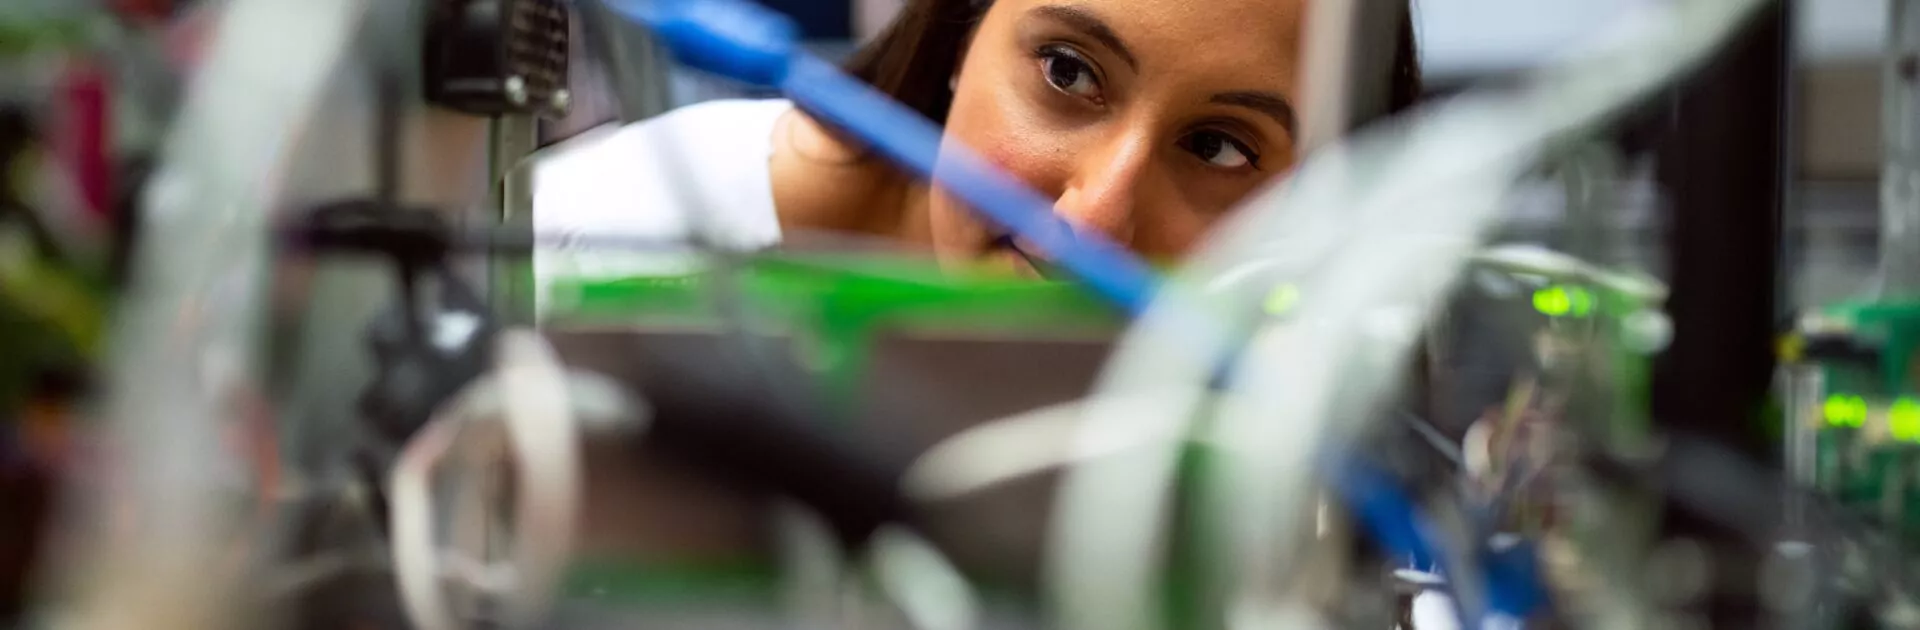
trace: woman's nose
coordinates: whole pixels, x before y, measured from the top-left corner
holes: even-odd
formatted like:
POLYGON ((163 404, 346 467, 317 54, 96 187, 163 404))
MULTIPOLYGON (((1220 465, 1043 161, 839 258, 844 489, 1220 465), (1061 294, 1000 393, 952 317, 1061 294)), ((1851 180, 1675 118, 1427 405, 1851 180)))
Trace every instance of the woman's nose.
POLYGON ((1071 178, 1055 205, 1055 212, 1072 223, 1078 228, 1097 231, 1123 244, 1130 244, 1134 236, 1137 210, 1151 158, 1151 143, 1142 139, 1121 135, 1080 154, 1076 159, 1071 178))

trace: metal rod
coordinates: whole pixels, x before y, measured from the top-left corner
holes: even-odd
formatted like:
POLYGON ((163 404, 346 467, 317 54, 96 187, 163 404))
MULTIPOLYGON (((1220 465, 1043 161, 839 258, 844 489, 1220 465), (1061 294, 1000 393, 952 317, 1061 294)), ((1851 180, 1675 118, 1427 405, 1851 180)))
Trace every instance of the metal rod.
POLYGON ((1803 534, 1810 508, 1805 501, 1807 490, 1820 487, 1821 479, 1818 466, 1819 405, 1824 389, 1823 373, 1818 367, 1807 365, 1787 365, 1781 370, 1780 381, 1785 437, 1782 454, 1791 484, 1784 497, 1789 525, 1794 535, 1803 534))
MULTIPOLYGON (((499 211, 491 219, 499 226, 511 231, 530 231, 533 224, 532 170, 526 158, 539 146, 539 121, 531 116, 507 116, 494 119, 490 127, 489 180, 493 186, 492 206, 499 211)), ((490 261, 489 293, 494 312, 508 324, 528 324, 534 320, 534 285, 530 260, 515 256, 499 256, 490 261)))
POLYGON ((1306 100, 1300 145, 1303 151, 1309 151, 1333 142, 1351 130, 1385 113, 1390 105, 1391 83, 1398 31, 1408 12, 1404 3, 1354 0, 1333 0, 1316 4, 1307 34, 1303 74, 1306 79, 1304 90, 1306 100))
POLYGON ((1887 297, 1912 297, 1920 292, 1920 4, 1910 0, 1891 0, 1890 4, 1888 46, 1883 66, 1883 168, 1881 180, 1881 293, 1887 297))

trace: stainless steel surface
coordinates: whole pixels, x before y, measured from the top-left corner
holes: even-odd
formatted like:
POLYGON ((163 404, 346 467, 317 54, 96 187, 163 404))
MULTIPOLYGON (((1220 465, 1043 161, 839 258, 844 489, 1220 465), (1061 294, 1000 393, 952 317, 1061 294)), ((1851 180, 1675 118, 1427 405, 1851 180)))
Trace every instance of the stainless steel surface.
MULTIPOLYGON (((1824 379, 1821 371, 1813 366, 1787 365, 1782 368, 1780 378, 1781 405, 1784 417, 1783 459, 1789 479, 1799 488, 1808 489, 1819 487, 1817 459, 1817 434, 1821 425, 1820 408, 1824 379)), ((1789 526, 1797 528, 1805 525, 1807 510, 1804 493, 1788 491, 1785 498, 1789 526)))
POLYGON ((1888 50, 1883 65, 1883 161, 1881 179, 1881 267, 1883 295, 1911 297, 1920 292, 1920 3, 1912 0, 1891 0, 1890 7, 1888 50))
POLYGON ((1395 53, 1394 46, 1383 46, 1380 42, 1395 42, 1400 23, 1408 9, 1401 3, 1354 0, 1331 0, 1314 5, 1305 41, 1302 65, 1304 104, 1300 147, 1307 152, 1330 143, 1385 111, 1388 104, 1395 53))
MULTIPOLYGON (((530 116, 507 116, 494 119, 490 124, 489 181, 493 188, 492 203, 497 212, 491 219, 501 225, 530 231, 532 227, 533 197, 532 166, 527 159, 539 146, 540 121, 530 116)), ((534 319, 534 285, 531 261, 518 257, 502 257, 491 261, 489 292, 495 314, 511 324, 531 324, 534 319)))

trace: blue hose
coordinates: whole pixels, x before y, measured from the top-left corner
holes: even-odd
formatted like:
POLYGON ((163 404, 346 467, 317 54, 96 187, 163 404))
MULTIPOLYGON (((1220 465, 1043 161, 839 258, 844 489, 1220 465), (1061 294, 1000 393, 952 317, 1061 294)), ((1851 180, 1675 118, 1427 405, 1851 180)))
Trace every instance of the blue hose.
MULTIPOLYGON (((997 169, 964 147, 942 146, 940 129, 922 116, 797 47, 798 29, 780 14, 740 0, 612 0, 612 8, 656 31, 684 64, 759 86, 779 88, 812 115, 854 136, 878 154, 921 177, 936 182, 985 218, 1040 250, 1093 291, 1133 314, 1143 313, 1160 283, 1156 273, 1129 252, 1097 234, 1079 231, 1053 213, 1053 203, 997 169)), ((1424 567, 1438 566, 1441 560, 1426 522, 1414 503, 1384 473, 1355 458, 1331 466, 1334 485, 1371 536, 1391 553, 1424 567)), ((1496 586, 1492 592, 1513 592, 1496 586)))

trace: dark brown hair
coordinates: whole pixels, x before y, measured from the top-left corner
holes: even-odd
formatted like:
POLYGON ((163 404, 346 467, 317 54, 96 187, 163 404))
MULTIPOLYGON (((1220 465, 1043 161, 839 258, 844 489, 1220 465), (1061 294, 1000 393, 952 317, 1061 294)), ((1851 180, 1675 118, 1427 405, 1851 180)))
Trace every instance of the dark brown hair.
MULTIPOLYGON (((949 84, 975 26, 991 5, 993 0, 910 0, 889 27, 851 57, 846 66, 849 72, 932 120, 944 123, 952 100, 949 84)), ((1388 113, 1398 112, 1412 105, 1421 96, 1421 79, 1411 10, 1398 29, 1388 113)))

